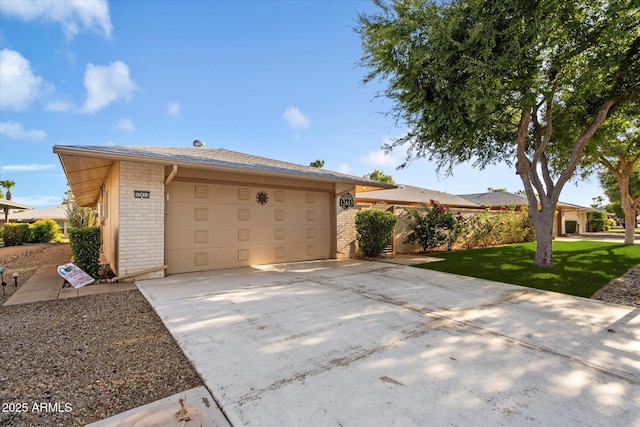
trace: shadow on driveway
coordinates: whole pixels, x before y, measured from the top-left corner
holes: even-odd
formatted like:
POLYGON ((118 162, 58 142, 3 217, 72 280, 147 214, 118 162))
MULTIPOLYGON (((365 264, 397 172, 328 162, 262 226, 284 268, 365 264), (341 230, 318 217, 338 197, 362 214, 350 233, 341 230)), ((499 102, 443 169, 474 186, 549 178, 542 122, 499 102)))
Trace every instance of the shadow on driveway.
POLYGON ((288 426, 525 425, 640 426, 640 310, 516 286, 385 263, 349 260, 312 262, 177 275, 137 283, 200 374, 233 425, 288 426))

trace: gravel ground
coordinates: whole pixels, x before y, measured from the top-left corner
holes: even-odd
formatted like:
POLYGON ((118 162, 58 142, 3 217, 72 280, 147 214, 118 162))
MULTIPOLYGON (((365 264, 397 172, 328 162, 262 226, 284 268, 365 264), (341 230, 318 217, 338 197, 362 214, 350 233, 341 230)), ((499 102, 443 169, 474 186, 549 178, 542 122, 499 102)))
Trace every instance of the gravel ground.
MULTIPOLYGON (((81 426, 201 385, 202 381, 144 297, 136 290, 14 306, 0 307, 0 426, 81 426)), ((67 245, 28 245, 18 248, 0 248, 0 264, 6 266, 8 273, 19 270, 21 279, 33 273, 37 265, 61 264, 69 261, 70 253, 67 245)))
POLYGON ((593 295, 592 298, 612 303, 626 305, 640 308, 640 266, 628 270, 626 274, 618 278, 611 280, 609 284, 602 288, 593 295))

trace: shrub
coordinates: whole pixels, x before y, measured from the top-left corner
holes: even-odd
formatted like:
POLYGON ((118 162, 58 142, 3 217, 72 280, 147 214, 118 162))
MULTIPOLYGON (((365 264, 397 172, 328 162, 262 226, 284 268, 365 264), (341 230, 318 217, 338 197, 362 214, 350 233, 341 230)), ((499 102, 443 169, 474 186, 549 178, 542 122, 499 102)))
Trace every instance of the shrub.
POLYGON ((592 232, 600 232, 605 231, 605 221, 606 215, 602 212, 588 212, 587 215, 592 232))
POLYGON ((8 223, 4 225, 2 231, 2 235, 4 242, 5 246, 16 246, 24 244, 30 241, 31 232, 29 224, 8 223))
POLYGON ((91 208, 81 207, 78 205, 72 192, 69 190, 67 193, 68 198, 64 204, 64 209, 68 219, 70 227, 74 228, 87 227, 92 227, 96 225, 96 211, 91 208))
POLYGON ((441 246, 446 245, 449 251, 458 237, 463 231, 464 224, 461 214, 454 215, 447 207, 440 204, 437 201, 431 200, 432 207, 426 210, 425 214, 421 215, 414 209, 408 210, 412 219, 409 225, 411 232, 404 243, 412 243, 417 242, 421 250, 425 252, 430 249, 434 249, 441 246))
POLYGON ((31 227, 32 232, 31 235, 31 241, 37 243, 47 243, 51 241, 59 239, 60 235, 60 229, 58 224, 53 220, 49 218, 45 218, 34 223, 31 227))
POLYGON ((100 227, 84 227, 80 228, 74 228, 69 230, 70 245, 75 264, 91 276, 95 278, 98 272, 101 242, 100 227))
POLYGON ((565 223, 565 229, 566 233, 570 233, 571 234, 576 233, 577 229, 577 221, 573 220, 566 220, 565 223))
POLYGON ((519 212, 515 210, 515 206, 512 205, 505 209, 495 212, 486 209, 484 212, 464 218, 464 222, 462 226, 461 239, 466 248, 470 249, 479 245, 485 247, 506 243, 516 243, 535 240, 535 230, 531 220, 526 212, 519 212))
POLYGON ((371 257, 376 257, 382 254, 385 248, 392 242, 393 232, 397 219, 393 213, 386 211, 376 209, 360 210, 356 215, 355 223, 358 234, 358 240, 359 246, 364 256, 371 257))

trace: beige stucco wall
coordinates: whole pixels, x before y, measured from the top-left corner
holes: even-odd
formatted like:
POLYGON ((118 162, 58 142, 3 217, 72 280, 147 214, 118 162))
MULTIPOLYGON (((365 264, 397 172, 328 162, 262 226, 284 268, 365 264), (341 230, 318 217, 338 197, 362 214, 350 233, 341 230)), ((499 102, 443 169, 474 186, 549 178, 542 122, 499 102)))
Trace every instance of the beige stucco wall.
MULTIPOLYGON (((561 222, 562 230, 562 234, 566 233, 565 221, 577 221, 578 225, 577 232, 579 233, 587 231, 587 217, 586 212, 575 210, 570 210, 568 211, 564 211, 561 213, 562 217, 561 222)), ((556 229, 554 227, 554 232, 556 229)))
POLYGON ((120 203, 119 199, 120 179, 120 166, 119 162, 115 162, 110 171, 104 186, 101 192, 98 200, 100 205, 99 214, 99 218, 102 229, 102 251, 114 272, 118 273, 118 257, 119 209, 120 203))
MULTIPOLYGON (((164 166, 159 165, 121 161, 119 169, 120 184, 118 193, 119 207, 119 228, 117 232, 117 255, 119 260, 117 274, 122 275, 130 274, 164 265, 164 213, 165 209, 164 166), (137 190, 150 192, 150 197, 146 199, 135 198, 133 193, 137 190)), ((136 278, 140 279, 163 277, 165 271, 159 270, 136 278)))

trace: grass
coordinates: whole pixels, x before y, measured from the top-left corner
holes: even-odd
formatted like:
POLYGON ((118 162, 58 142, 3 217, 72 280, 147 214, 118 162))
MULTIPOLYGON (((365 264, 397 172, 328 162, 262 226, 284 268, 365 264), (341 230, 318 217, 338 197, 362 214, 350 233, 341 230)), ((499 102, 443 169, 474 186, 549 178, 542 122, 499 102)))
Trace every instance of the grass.
POLYGON ((585 241, 567 242, 554 240, 553 245, 554 266, 551 270, 532 266, 536 247, 535 242, 463 251, 440 253, 434 256, 445 259, 442 261, 416 265, 417 267, 479 278, 583 297, 590 297, 612 279, 621 276, 629 269, 640 264, 640 245, 625 246, 620 243, 585 241))

